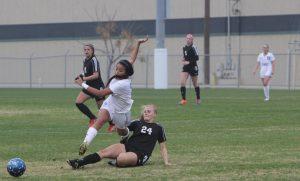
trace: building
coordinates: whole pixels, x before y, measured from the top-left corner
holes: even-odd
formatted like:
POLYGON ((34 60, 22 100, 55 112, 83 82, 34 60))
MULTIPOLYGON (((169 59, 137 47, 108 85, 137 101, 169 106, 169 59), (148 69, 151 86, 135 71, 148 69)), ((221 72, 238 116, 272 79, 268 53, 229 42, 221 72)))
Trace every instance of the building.
MULTIPOLYGON (((8 78, 0 80, 0 87, 27 87, 30 83, 34 87, 52 87, 73 86, 73 79, 81 71, 82 61, 82 43, 93 43, 96 47, 103 48, 103 43, 96 32, 97 21, 107 21, 116 11, 115 21, 120 24, 130 24, 134 26, 135 35, 139 37, 148 34, 151 41, 141 49, 141 59, 135 67, 136 72, 133 78, 133 85, 137 87, 153 87, 153 50, 155 46, 155 34, 156 0, 129 0, 125 1, 117 0, 89 0, 85 1, 75 0, 2 0, 0 11, 0 76, 4 77, 9 74, 8 78)), ((271 84, 277 87, 300 87, 300 59, 297 43, 300 39, 300 0, 230 0, 228 5, 228 0, 210 0, 211 30, 210 44, 211 64, 210 70, 211 74, 210 81, 212 86, 229 86, 254 87, 260 84, 259 79, 252 76, 252 71, 256 62, 256 58, 263 44, 268 43, 276 57, 276 73, 271 84), (228 12, 230 13, 230 38, 227 30, 228 12), (231 57, 228 50, 229 39, 231 43, 231 57), (288 44, 292 42, 296 42, 293 46, 288 44), (287 54, 290 48, 291 54, 287 54)), ((178 78, 181 67, 180 62, 183 46, 185 42, 184 36, 188 33, 193 33, 195 37, 195 43, 200 51, 201 58, 199 62, 201 83, 203 84, 203 32, 204 0, 167 0, 167 10, 165 46, 168 50, 168 62, 169 66, 168 73, 169 87, 178 87, 178 78)), ((96 54, 101 61, 102 69, 102 75, 105 80, 107 68, 106 59, 99 50, 96 54)))

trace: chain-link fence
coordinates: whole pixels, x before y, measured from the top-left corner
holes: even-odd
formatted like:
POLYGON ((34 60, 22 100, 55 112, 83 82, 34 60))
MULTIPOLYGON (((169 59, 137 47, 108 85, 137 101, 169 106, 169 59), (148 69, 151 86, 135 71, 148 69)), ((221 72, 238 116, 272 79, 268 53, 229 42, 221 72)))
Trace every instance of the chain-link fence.
MULTIPOLYGON (((22 58, 12 57, 0 57, 0 87, 28 87, 37 88, 56 87, 60 88, 75 87, 74 78, 82 72, 83 55, 72 55, 67 52, 64 55, 37 57, 32 54, 27 57, 22 58)), ((231 55, 230 57, 226 55, 210 55, 210 84, 204 86, 217 87, 239 87, 248 88, 262 86, 258 74, 254 76, 252 73, 256 63, 257 54, 241 54, 239 55, 231 55)), ((300 53, 295 52, 291 52, 286 54, 275 54, 276 60, 275 73, 272 79, 271 85, 278 88, 293 89, 300 88, 300 53)), ((132 79, 132 86, 137 87, 152 88, 154 84, 154 54, 141 54, 134 66, 135 73, 132 79)), ((179 86, 179 75, 182 69, 181 61, 182 55, 168 55, 168 88, 174 88, 179 86)), ((107 76, 108 65, 106 55, 97 56, 100 63, 103 80, 107 80, 107 76)), ((199 69, 199 79, 200 85, 204 85, 204 56, 200 56, 198 63, 199 69)))

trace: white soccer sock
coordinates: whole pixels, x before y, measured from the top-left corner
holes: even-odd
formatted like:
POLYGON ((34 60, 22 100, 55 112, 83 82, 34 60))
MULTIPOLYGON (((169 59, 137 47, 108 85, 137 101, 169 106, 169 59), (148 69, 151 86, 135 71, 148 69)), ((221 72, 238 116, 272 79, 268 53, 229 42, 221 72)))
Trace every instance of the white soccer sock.
POLYGON ((98 131, 93 127, 90 127, 88 130, 85 138, 84 141, 85 142, 89 145, 95 137, 96 136, 98 131))
POLYGON ((265 98, 267 98, 267 86, 265 86, 263 87, 264 93, 265 98))
POLYGON ((270 86, 268 86, 270 85, 266 86, 267 90, 266 92, 267 94, 266 95, 268 96, 266 96, 269 100, 269 94, 270 86))

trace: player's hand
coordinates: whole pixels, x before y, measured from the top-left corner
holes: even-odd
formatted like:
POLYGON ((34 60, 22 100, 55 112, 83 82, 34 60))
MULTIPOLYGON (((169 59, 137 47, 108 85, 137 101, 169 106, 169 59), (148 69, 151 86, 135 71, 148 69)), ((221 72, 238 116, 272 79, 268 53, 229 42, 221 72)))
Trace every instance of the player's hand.
POLYGON ((141 43, 139 44, 144 43, 148 41, 148 36, 147 34, 146 38, 140 39, 138 39, 138 43, 141 43))
POLYGON ((182 63, 183 65, 187 65, 191 62, 187 61, 183 61, 182 63))
POLYGON ((83 82, 82 78, 78 77, 79 78, 75 79, 75 83, 81 86, 81 85, 83 82))

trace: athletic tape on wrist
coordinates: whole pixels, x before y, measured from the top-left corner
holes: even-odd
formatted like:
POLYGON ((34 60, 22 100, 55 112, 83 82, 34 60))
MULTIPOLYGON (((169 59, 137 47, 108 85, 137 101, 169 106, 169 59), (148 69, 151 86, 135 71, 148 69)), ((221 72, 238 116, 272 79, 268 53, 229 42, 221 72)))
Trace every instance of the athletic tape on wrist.
POLYGON ((81 85, 84 89, 88 89, 89 86, 85 83, 82 83, 81 85))

